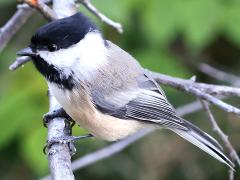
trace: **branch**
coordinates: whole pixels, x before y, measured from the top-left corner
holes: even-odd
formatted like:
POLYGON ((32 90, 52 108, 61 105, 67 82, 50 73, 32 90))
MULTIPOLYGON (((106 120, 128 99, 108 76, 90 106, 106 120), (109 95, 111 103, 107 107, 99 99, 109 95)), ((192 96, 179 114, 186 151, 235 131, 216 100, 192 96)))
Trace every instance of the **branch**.
POLYGON ((217 86, 217 89, 219 89, 219 92, 216 91, 215 86, 202 83, 198 83, 194 82, 191 80, 184 80, 179 78, 175 78, 165 75, 158 73, 153 72, 146 70, 146 74, 157 81, 158 83, 170 86, 189 93, 197 97, 205 100, 219 107, 225 111, 231 113, 235 114, 239 116, 240 116, 240 109, 228 104, 209 94, 207 94, 211 92, 219 95, 228 94, 226 90, 226 89, 231 90, 231 94, 239 95, 239 92, 240 88, 233 88, 231 87, 227 88, 227 86, 217 86))
POLYGON ((91 4, 90 0, 77 0, 91 12, 101 20, 101 21, 114 28, 120 33, 123 33, 123 29, 121 24, 110 19, 104 15, 100 12, 99 11, 93 4, 91 4))
MULTIPOLYGON (((17 10, 15 13, 8 21, 4 26, 0 28, 0 52, 3 50, 11 39, 16 33, 25 23, 28 19, 33 13, 35 11, 27 4, 25 3, 17 6, 17 10)), ((41 4, 50 2, 50 0, 41 0, 40 3, 41 4)))
MULTIPOLYGON (((230 142, 227 135, 223 132, 217 123, 211 111, 207 102, 201 100, 201 101, 203 108, 207 113, 208 114, 209 120, 212 126, 213 131, 215 131, 221 139, 223 142, 225 146, 229 152, 230 155, 233 162, 237 162, 237 163, 240 167, 240 160, 238 155, 236 151, 230 142)), ((233 179, 234 175, 234 170, 231 168, 230 167, 229 174, 229 179, 233 179)), ((235 167, 235 164, 234 165, 235 167)))
POLYGON ((9 69, 13 71, 22 66, 24 66, 24 64, 32 60, 31 59, 29 56, 24 56, 22 57, 17 57, 15 61, 14 60, 14 64, 13 62, 9 67, 9 69))
POLYGON ((202 109, 202 106, 200 102, 198 101, 194 101, 192 102, 181 106, 176 109, 178 115, 180 116, 184 116, 190 114, 194 112, 196 112, 202 109))
POLYGON ((207 102, 201 100, 202 105, 204 109, 207 113, 208 114, 209 120, 211 123, 213 131, 215 131, 219 136, 223 142, 225 146, 228 150, 232 159, 233 160, 237 162, 240 167, 240 160, 234 148, 230 142, 227 135, 221 130, 216 121, 211 111, 207 102))
POLYGON ((183 90, 188 86, 191 86, 195 88, 199 89, 199 90, 212 95, 216 95, 233 96, 240 96, 240 88, 236 87, 225 86, 221 85, 215 85, 211 84, 194 82, 195 81, 183 79, 162 74, 150 71, 146 69, 146 73, 150 75, 149 76, 157 81, 158 83, 174 87, 178 89, 183 90))
MULTIPOLYGON (((74 178, 73 173, 71 167, 71 155, 69 151, 69 147, 68 144, 64 144, 56 143, 57 144, 53 144, 48 150, 48 154, 47 152, 48 157, 49 167, 51 174, 51 179, 54 180, 60 180, 64 179, 69 180, 73 180, 74 178)), ((68 122, 63 118, 54 118, 47 124, 48 130, 48 141, 59 138, 60 137, 69 136, 71 131, 69 122, 68 122)), ((51 112, 61 107, 54 97, 50 95, 49 97, 50 101, 50 112, 51 112)))
POLYGON ((120 152, 133 143, 147 135, 154 131, 153 129, 144 129, 130 136, 125 139, 119 141, 110 145, 95 152, 91 153, 88 154, 77 160, 76 160, 72 163, 72 167, 73 171, 77 170, 92 164, 96 162, 107 158, 110 157, 115 154, 120 152))
POLYGON ((10 18, 6 24, 0 29, 0 52, 3 50, 11 39, 27 20, 33 13, 35 11, 27 5, 25 4, 17 7, 18 8, 14 15, 10 18))
POLYGON ((240 77, 237 76, 217 69, 207 64, 203 63, 199 65, 198 69, 203 73, 208 75, 209 76, 214 78, 215 79, 222 81, 224 81, 236 86, 240 86, 240 77))
POLYGON ((37 9, 37 10, 47 19, 45 20, 52 21, 57 19, 57 17, 56 13, 43 2, 39 0, 24 0, 24 2, 33 8, 37 9))

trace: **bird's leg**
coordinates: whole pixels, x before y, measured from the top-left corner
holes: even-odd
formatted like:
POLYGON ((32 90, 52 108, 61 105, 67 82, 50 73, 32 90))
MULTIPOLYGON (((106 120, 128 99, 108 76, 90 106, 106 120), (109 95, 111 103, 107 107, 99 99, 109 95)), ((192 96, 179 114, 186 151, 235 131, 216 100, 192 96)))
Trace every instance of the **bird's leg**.
POLYGON ((43 150, 43 151, 46 155, 46 150, 50 149, 52 145, 59 143, 62 144, 68 144, 71 154, 74 154, 76 150, 75 149, 75 148, 72 143, 78 140, 84 139, 87 138, 93 137, 93 135, 91 134, 85 134, 87 135, 77 136, 68 136, 60 137, 52 139, 49 141, 48 141, 43 150))
POLYGON ((60 117, 58 118, 65 118, 65 119, 70 121, 72 122, 71 124, 71 128, 73 127, 75 123, 72 119, 65 111, 63 108, 58 108, 60 109, 57 109, 51 112, 49 112, 45 114, 44 113, 43 119, 43 123, 46 128, 47 126, 47 125, 52 119, 60 117))

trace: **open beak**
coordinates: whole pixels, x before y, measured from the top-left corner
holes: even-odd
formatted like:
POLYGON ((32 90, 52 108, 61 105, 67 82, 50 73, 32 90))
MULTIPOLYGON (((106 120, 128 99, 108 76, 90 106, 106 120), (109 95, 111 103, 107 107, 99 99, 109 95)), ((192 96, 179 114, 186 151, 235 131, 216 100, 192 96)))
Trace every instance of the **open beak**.
POLYGON ((21 50, 16 53, 18 56, 28 56, 32 57, 37 55, 35 52, 34 53, 30 47, 26 47, 28 48, 25 48, 21 50))

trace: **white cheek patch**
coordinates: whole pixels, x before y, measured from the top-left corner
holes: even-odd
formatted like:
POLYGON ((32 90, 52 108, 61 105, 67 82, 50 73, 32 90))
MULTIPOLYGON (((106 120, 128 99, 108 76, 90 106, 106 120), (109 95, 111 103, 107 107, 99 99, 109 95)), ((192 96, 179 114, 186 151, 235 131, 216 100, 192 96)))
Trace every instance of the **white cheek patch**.
POLYGON ((107 50, 105 46, 104 41, 99 33, 92 31, 94 32, 89 32, 81 41, 74 45, 66 49, 61 49, 57 51, 53 52, 45 51, 40 51, 38 52, 39 54, 44 60, 60 69, 64 69, 69 68, 74 71, 80 71, 81 74, 84 74, 88 72, 90 73, 95 70, 106 64, 107 59, 106 58, 106 52, 107 50))

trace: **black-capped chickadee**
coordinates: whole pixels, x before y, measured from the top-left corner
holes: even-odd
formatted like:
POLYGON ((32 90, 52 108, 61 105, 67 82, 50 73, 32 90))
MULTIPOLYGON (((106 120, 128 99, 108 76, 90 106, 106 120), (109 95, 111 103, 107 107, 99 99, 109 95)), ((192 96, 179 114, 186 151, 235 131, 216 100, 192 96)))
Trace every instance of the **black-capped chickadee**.
POLYGON ((88 130, 95 137, 110 141, 118 140, 126 137, 141 129, 148 127, 161 128, 165 128, 171 130, 228 166, 232 167, 232 163, 224 154, 221 147, 217 141, 194 125, 178 116, 173 108, 166 98, 160 86, 144 72, 145 71, 133 57, 123 50, 111 42, 104 39, 101 33, 95 25, 87 17, 80 13, 75 14, 75 15, 48 23, 39 29, 32 38, 30 46, 18 52, 19 56, 31 56, 36 67, 41 74, 46 78, 50 91, 55 97, 69 116, 77 123, 88 130))

